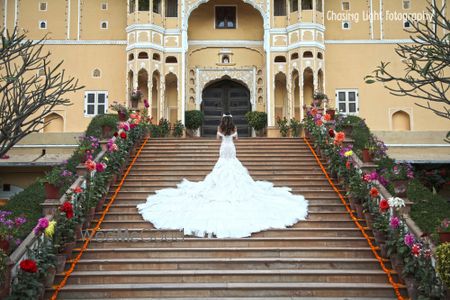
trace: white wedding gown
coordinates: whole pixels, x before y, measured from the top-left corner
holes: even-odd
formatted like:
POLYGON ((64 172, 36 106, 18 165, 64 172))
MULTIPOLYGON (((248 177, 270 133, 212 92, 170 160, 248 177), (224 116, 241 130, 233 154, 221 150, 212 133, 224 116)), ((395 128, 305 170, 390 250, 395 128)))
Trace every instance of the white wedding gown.
POLYGON ((204 236, 213 234, 219 238, 237 238, 250 236, 252 233, 272 228, 284 228, 306 218, 308 203, 303 196, 291 194, 289 187, 274 187, 272 183, 265 181, 254 181, 246 169, 236 157, 236 150, 232 139, 236 134, 225 136, 218 132, 222 139, 220 150, 220 157, 212 170, 203 181, 192 182, 185 179, 174 188, 169 188, 156 191, 156 194, 148 196, 146 203, 138 204, 138 210, 144 219, 151 222, 157 228, 183 230, 186 235, 204 236))

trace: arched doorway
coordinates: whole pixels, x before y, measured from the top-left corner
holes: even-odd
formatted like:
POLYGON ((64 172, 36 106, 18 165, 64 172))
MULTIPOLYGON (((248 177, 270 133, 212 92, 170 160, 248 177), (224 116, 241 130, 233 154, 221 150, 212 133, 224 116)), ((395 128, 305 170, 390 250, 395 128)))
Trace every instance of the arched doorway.
POLYGON ((202 95, 202 103, 201 108, 205 116, 202 128, 202 137, 211 137, 215 136, 223 113, 228 112, 232 114, 234 122, 238 129, 239 136, 248 137, 251 135, 251 131, 245 118, 245 114, 249 111, 251 111, 250 94, 249 90, 244 85, 228 79, 224 79, 211 84, 204 89, 202 95))

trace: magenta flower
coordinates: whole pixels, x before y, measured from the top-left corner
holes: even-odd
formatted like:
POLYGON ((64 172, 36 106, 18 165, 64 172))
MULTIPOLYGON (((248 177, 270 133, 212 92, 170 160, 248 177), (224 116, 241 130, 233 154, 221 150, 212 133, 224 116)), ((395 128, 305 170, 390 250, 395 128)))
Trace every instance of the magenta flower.
POLYGON ((397 229, 399 226, 400 221, 398 217, 391 217, 390 222, 390 227, 393 229, 397 229))
POLYGON ((102 163, 97 163, 96 166, 96 171, 98 172, 102 172, 106 169, 107 165, 105 163, 101 162, 102 163))
POLYGON ((404 238, 404 242, 407 246, 411 247, 414 243, 415 242, 415 238, 413 234, 409 233, 407 233, 404 238))
POLYGON ((145 108, 149 108, 149 103, 147 99, 144 99, 144 104, 145 108))
POLYGON ((36 236, 42 232, 48 227, 49 223, 48 219, 44 217, 39 219, 37 224, 33 230, 36 236))

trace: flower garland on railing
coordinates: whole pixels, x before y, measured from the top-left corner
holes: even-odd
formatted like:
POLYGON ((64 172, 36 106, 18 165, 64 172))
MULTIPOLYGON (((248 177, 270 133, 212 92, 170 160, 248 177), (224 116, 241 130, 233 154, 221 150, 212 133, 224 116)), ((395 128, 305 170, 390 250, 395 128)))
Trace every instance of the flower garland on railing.
POLYGON ((54 214, 39 219, 33 231, 36 241, 23 257, 18 266, 17 275, 14 279, 10 299, 37 299, 44 291, 43 285, 46 281, 52 282, 45 287, 50 287, 54 280, 44 278, 47 273, 48 269, 55 268, 62 272, 66 261, 70 259, 77 239, 81 240, 81 229, 91 227, 95 212, 103 211, 104 202, 110 186, 122 173, 130 156, 148 131, 148 119, 137 112, 131 112, 129 121, 118 123, 119 132, 114 133, 114 137, 103 143, 97 140, 89 139, 91 146, 84 151, 86 160, 82 165, 86 171, 66 192, 64 196, 65 201, 58 207, 54 214), (39 271, 31 272, 32 260, 39 271), (24 290, 29 289, 30 298, 24 297, 24 290), (93 153, 99 153, 95 159, 91 157, 93 153))
MULTIPOLYGON (((331 120, 327 114, 323 115, 319 109, 311 108, 303 122, 305 130, 305 137, 313 141, 314 151, 320 156, 327 161, 327 171, 337 180, 339 184, 347 189, 348 204, 357 215, 359 219, 365 219, 368 228, 373 230, 374 237, 380 249, 381 256, 391 258, 392 265, 399 275, 401 280, 405 282, 409 293, 412 298, 419 297, 430 299, 442 299, 444 292, 442 283, 434 268, 433 258, 429 240, 425 237, 415 237, 408 228, 404 213, 405 201, 399 197, 393 197, 383 188, 388 186, 388 179, 404 176, 408 178, 413 177, 411 167, 400 165, 384 172, 369 171, 363 172, 358 166, 357 161, 360 161, 354 152, 351 142, 344 132, 340 131, 335 121, 331 120)), ((382 142, 373 138, 372 143, 380 146, 379 154, 386 156, 382 142)))

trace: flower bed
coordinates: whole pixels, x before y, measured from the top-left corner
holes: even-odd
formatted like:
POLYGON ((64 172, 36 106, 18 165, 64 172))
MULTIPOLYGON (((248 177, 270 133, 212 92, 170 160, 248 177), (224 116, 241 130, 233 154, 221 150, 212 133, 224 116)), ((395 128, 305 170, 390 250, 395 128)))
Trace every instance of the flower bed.
MULTIPOLYGON (((73 248, 77 238, 81 238, 80 229, 90 227, 95 211, 102 210, 105 199, 110 186, 122 173, 128 159, 148 131, 148 119, 143 117, 138 113, 131 113, 129 121, 118 122, 113 137, 107 140, 99 140, 99 137, 90 135, 80 138, 80 145, 71 158, 64 164, 56 167, 45 177, 46 181, 58 185, 59 189, 64 194, 58 199, 46 199, 42 188, 39 195, 35 195, 39 203, 44 205, 44 217, 40 206, 33 208, 33 218, 29 222, 34 227, 31 233, 26 237, 24 243, 9 256, 16 265, 13 269, 14 278, 12 289, 11 299, 23 299, 23 290, 28 290, 33 299, 42 294, 45 286, 51 286, 57 268, 62 273, 66 260, 71 258, 73 248), (31 273, 30 268, 24 267, 26 259, 30 266, 34 263, 37 269, 31 273)), ((14 203, 24 203, 25 199, 21 199, 21 194, 27 193, 27 189, 16 197, 22 201, 15 200, 14 203)), ((95 126, 89 126, 87 132, 100 133, 95 126)), ((102 124, 101 120, 97 119, 95 123, 102 124)), ((28 226, 28 234, 32 228, 28 226)))
POLYGON ((403 198, 408 190, 410 198, 414 199, 412 186, 419 184, 413 180, 414 175, 411 166, 406 164, 397 164, 387 156, 384 144, 371 134, 363 120, 354 116, 347 117, 338 115, 335 122, 327 115, 322 115, 319 110, 311 108, 303 122, 307 136, 313 141, 315 150, 323 159, 327 159, 328 171, 347 192, 348 201, 350 205, 360 219, 366 219, 367 228, 372 231, 382 256, 391 258, 392 265, 404 281, 412 298, 419 297, 426 299, 442 299, 444 291, 441 279, 436 274, 432 252, 433 244, 427 235, 423 236, 420 231, 410 219, 407 204, 403 198), (374 162, 364 163, 358 158, 370 144, 371 150, 374 162))

